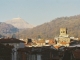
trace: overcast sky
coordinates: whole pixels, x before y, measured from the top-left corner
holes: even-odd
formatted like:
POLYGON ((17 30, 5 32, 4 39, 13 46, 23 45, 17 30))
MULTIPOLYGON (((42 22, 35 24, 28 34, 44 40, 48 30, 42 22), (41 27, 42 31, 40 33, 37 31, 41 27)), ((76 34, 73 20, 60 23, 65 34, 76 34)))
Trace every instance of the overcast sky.
POLYGON ((34 25, 38 25, 42 24, 46 22, 49 22, 54 19, 58 17, 72 16, 80 14, 80 0, 0 0, 0 22, 4 22, 4 21, 13 19, 14 18, 20 17, 26 21, 27 22, 34 25))

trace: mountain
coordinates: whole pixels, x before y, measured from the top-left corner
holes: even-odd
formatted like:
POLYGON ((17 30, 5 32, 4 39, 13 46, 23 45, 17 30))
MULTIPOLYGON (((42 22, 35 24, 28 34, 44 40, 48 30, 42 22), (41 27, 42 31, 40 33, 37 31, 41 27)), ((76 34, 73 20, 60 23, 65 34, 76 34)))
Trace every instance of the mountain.
POLYGON ((67 31, 69 35, 69 36, 80 37, 80 15, 74 15, 76 16, 64 17, 57 18, 51 21, 52 22, 45 23, 36 27, 35 27, 32 29, 21 31, 19 35, 21 36, 19 37, 30 38, 40 38, 38 37, 44 38, 48 38, 46 39, 51 38, 53 38, 57 36, 59 36, 59 29, 64 27, 67 28, 68 31, 67 31))
POLYGON ((19 29, 24 29, 29 28, 33 28, 34 26, 28 23, 21 18, 14 18, 11 20, 9 20, 4 23, 10 24, 19 29))
POLYGON ((9 24, 3 23, 5 22, 0 22, 0 34, 5 35, 5 34, 9 34, 18 32, 18 29, 13 26, 9 24))

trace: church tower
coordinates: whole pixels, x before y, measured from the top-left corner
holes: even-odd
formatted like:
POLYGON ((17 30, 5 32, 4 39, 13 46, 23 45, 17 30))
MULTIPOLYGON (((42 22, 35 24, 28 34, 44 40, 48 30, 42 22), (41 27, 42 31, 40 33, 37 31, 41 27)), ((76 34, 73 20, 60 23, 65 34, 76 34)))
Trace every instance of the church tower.
POLYGON ((67 33, 67 29, 65 28, 60 28, 60 33, 59 37, 68 37, 67 33))

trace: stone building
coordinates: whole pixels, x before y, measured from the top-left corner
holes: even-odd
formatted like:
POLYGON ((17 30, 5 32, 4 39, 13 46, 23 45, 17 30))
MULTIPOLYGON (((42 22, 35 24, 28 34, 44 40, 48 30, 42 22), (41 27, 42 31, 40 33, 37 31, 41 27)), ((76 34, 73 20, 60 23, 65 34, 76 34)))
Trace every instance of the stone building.
POLYGON ((67 29, 65 28, 60 28, 60 34, 57 41, 57 45, 62 46, 69 46, 70 40, 69 35, 67 33, 67 29))
POLYGON ((66 28, 60 28, 60 33, 59 37, 68 37, 67 30, 66 28))

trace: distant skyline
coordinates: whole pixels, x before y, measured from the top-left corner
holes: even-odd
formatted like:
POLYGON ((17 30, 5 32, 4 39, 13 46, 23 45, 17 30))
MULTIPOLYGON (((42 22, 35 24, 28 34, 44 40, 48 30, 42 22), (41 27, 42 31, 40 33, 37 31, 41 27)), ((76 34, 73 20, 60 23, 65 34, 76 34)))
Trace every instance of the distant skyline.
POLYGON ((12 20, 10 19, 21 17, 23 19, 27 22, 34 25, 38 25, 42 24, 46 22, 49 22, 56 18, 61 17, 71 16, 78 15, 80 14, 80 0, 0 0, 0 22, 4 22, 8 20, 12 20))

